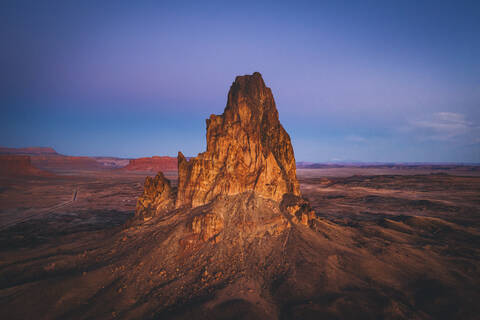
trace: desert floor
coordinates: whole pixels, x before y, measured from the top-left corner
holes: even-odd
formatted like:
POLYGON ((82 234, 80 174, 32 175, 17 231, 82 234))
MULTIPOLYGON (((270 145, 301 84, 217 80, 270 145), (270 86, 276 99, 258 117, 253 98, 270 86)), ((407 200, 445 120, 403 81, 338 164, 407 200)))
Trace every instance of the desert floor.
MULTIPOLYGON (((398 267, 392 274, 398 275, 396 281, 406 288, 397 304, 388 303, 388 308, 399 308, 391 312, 402 318, 410 314, 415 318, 431 319, 464 317, 469 318, 479 310, 474 301, 480 297, 478 289, 480 282, 480 175, 478 171, 455 170, 348 168, 300 169, 296 172, 300 182, 302 195, 309 200, 317 215, 328 221, 328 236, 336 228, 350 237, 355 245, 354 251, 367 253, 377 261, 398 267), (409 270, 416 270, 417 278, 411 279, 401 275, 402 266, 409 270), (401 308, 423 310, 417 313, 410 313, 401 308)), ((81 171, 64 173, 45 178, 0 178, 0 312, 8 311, 14 319, 23 292, 36 283, 66 275, 53 272, 58 266, 49 262, 54 255, 76 256, 94 247, 101 246, 102 241, 121 231, 126 220, 134 214, 136 199, 142 192, 146 173, 117 171, 81 171)), ((383 304, 379 297, 395 295, 388 292, 388 281, 382 282, 382 266, 372 267, 378 273, 368 276, 341 261, 341 255, 335 255, 326 262, 334 266, 331 277, 343 276, 362 279, 362 287, 373 298, 362 296, 362 303, 383 304)), ((326 309, 333 318, 354 316, 355 309, 342 308, 337 300, 322 301, 313 299, 309 301, 294 301, 283 304, 281 313, 284 318, 308 317, 312 310, 326 309)), ((165 174, 176 184, 176 172, 169 172, 165 174)), ((353 290, 350 297, 357 299, 353 290)))

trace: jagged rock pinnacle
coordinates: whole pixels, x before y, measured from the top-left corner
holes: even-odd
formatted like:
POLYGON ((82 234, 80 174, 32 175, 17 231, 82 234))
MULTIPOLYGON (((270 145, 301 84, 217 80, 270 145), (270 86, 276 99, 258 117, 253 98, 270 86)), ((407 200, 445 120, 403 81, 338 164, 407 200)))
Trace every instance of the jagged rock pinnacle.
POLYGON ((138 218, 148 219, 155 215, 161 211, 167 211, 174 207, 175 195, 169 181, 164 176, 162 172, 158 172, 155 178, 148 177, 145 179, 144 190, 143 194, 138 198, 135 215, 138 218))
POLYGON ((180 151, 178 157, 178 190, 176 195, 163 176, 158 176, 153 180, 146 181, 144 194, 139 198, 136 216, 148 217, 156 214, 160 211, 171 207, 174 200, 175 207, 195 207, 207 204, 220 195, 227 196, 240 194, 248 191, 264 198, 280 202, 286 193, 296 197, 300 195, 298 182, 296 178, 296 168, 294 154, 289 136, 280 123, 274 99, 271 90, 265 84, 260 73, 256 72, 251 75, 237 76, 229 91, 227 104, 222 115, 212 115, 206 120, 207 132, 207 150, 188 161, 180 151))
POLYGON ((294 153, 289 136, 279 122, 278 113, 271 90, 266 87, 260 73, 256 72, 252 75, 237 76, 229 91, 227 105, 222 115, 211 115, 207 121, 207 151, 188 161, 180 153, 178 158, 179 164, 179 182, 176 203, 177 207, 188 205, 195 207, 209 202, 219 195, 233 195, 248 191, 254 191, 260 196, 278 201, 287 193, 299 194, 299 189, 296 173, 294 153))

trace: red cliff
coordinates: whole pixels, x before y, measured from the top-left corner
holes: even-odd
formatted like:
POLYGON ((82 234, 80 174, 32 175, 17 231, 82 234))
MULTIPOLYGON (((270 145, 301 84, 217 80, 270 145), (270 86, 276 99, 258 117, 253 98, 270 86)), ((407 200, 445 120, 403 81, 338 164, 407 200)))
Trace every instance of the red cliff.
POLYGON ((37 168, 32 165, 30 156, 24 155, 0 155, 0 176, 14 177, 17 176, 51 176, 54 174, 37 168))

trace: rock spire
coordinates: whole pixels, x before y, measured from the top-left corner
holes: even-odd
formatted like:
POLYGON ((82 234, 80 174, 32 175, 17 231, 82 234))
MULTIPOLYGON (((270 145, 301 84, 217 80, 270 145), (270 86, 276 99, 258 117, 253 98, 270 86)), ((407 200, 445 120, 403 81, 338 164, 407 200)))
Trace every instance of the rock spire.
MULTIPOLYGON (((228 100, 223 114, 210 116, 206 121, 207 131, 207 150, 188 161, 180 151, 178 157, 178 188, 175 198, 175 207, 195 207, 207 204, 220 195, 234 195, 253 190, 258 196, 280 202, 285 194, 300 195, 296 172, 294 153, 289 136, 281 124, 271 90, 265 84, 260 73, 256 72, 251 75, 237 76, 228 93, 228 100)), ((147 188, 160 191, 164 189, 167 194, 147 192, 138 201, 143 204, 136 209, 145 215, 145 210, 151 210, 151 206, 171 207, 172 192, 171 188, 153 188, 150 179, 147 188), (148 205, 144 205, 145 199, 148 205)))
POLYGON ((289 136, 280 123, 274 99, 270 88, 266 87, 260 73, 256 72, 252 75, 238 76, 229 91, 227 105, 222 115, 211 115, 207 122, 207 151, 188 161, 180 152, 178 157, 179 179, 176 206, 190 205, 194 207, 208 203, 220 194, 227 195, 233 195, 248 191, 254 191, 260 196, 278 201, 287 193, 299 194, 299 186, 296 177, 296 171, 294 153, 289 136))

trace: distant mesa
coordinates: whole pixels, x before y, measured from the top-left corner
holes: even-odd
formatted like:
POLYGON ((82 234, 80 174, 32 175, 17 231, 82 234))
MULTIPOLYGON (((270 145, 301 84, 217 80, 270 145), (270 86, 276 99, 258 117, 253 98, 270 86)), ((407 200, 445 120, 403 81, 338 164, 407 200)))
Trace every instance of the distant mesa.
POLYGON ((70 156, 57 153, 53 148, 47 147, 8 148, 4 147, 0 147, 0 155, 26 155, 30 156, 31 162, 35 167, 46 170, 56 172, 65 172, 79 170, 94 171, 120 169, 130 171, 155 172, 177 171, 177 158, 165 156, 157 156, 134 159, 128 159, 113 157, 70 156))
POLYGON ((0 154, 9 155, 26 155, 30 156, 31 162, 35 167, 46 170, 56 172, 62 172, 74 170, 102 170, 115 169, 126 166, 128 163, 128 159, 123 159, 112 157, 99 157, 77 156, 68 156, 57 153, 53 148, 47 147, 8 148, 4 147, 0 147, 0 154))
POLYGON ((128 160, 124 159, 105 157, 72 156, 58 155, 44 155, 32 156, 32 163, 38 167, 47 170, 62 172, 67 172, 73 170, 99 171, 104 170, 118 169, 128 164, 128 160))
POLYGON ((38 168, 32 165, 31 161, 31 157, 26 155, 0 155, 0 177, 30 177, 34 176, 43 177, 53 176, 53 174, 47 171, 38 168))
POLYGON ((0 147, 0 154, 6 154, 27 155, 58 155, 58 154, 53 148, 49 147, 34 147, 20 148, 16 148, 0 147))
POLYGON ((177 171, 177 162, 178 164, 177 158, 173 157, 163 156, 154 156, 152 157, 147 157, 134 159, 130 159, 128 165, 123 168, 123 170, 134 171, 143 171, 156 172, 163 171, 161 172, 170 171, 177 171))

